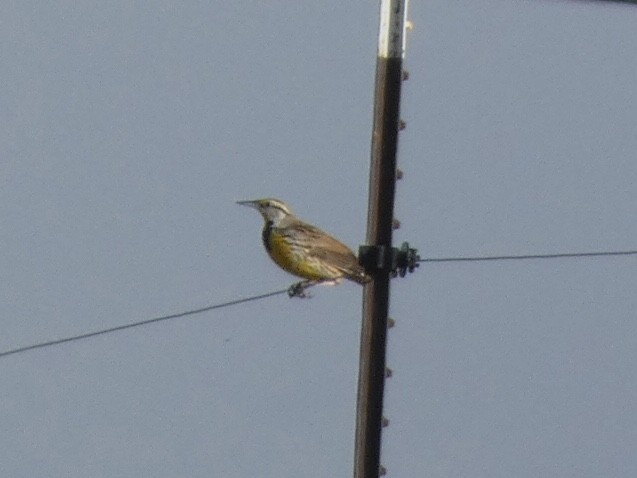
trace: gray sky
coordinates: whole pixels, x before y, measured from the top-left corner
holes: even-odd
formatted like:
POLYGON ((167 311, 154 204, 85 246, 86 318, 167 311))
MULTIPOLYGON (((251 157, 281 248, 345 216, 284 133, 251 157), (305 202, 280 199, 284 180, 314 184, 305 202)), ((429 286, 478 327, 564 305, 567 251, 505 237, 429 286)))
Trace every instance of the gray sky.
MULTIPOLYGON (((373 83, 378 22, 377 2, 30 1, 0 2, 2 77, 0 92, 0 268, 0 351, 285 288, 294 280, 271 263, 260 244, 261 218, 233 201, 273 195, 287 201, 300 216, 332 232, 354 248, 364 240, 373 83)), ((637 7, 585 2, 503 0, 437 1, 411 3, 406 67, 412 73, 403 90, 403 117, 409 126, 401 135, 399 163, 406 175, 397 187, 396 214, 403 225, 394 238, 411 242, 426 257, 618 250, 637 248, 637 7)), ((360 287, 318 288, 312 300, 291 300, 282 296, 73 343, 6 357, 0 360, 0 475, 10 477, 321 477, 351 475, 360 323, 360 287)), ((626 257, 489 263, 424 264, 416 274, 392 283, 392 314, 398 323, 389 335, 388 362, 395 374, 387 383, 386 414, 392 422, 384 434, 382 462, 394 477, 637 477, 637 257, 626 257)))

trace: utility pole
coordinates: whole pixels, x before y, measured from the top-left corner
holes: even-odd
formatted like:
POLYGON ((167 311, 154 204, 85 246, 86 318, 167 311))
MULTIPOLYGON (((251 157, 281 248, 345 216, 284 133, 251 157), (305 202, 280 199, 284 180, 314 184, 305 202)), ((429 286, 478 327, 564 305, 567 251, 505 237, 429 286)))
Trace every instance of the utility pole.
POLYGON ((396 174, 396 157, 399 126, 400 96, 403 73, 402 61, 404 56, 407 0, 381 0, 378 48, 375 83, 374 112, 370 172, 367 235, 367 245, 361 248, 360 258, 373 279, 364 289, 356 424, 354 478, 377 478, 381 473, 380 455, 381 447, 381 430, 383 423, 383 396, 386 367, 385 363, 390 276, 395 269, 395 255, 392 245, 393 216, 396 174))
MULTIPOLYGON (((374 112, 369 185, 367 244, 359 249, 359 259, 373 280, 364 287, 355 441, 354 478, 375 478, 386 473, 380 462, 381 446, 381 432, 383 425, 383 397, 386 372, 386 343, 388 322, 390 277, 399 274, 404 277, 406 271, 413 272, 420 260, 415 251, 405 242, 400 250, 392 247, 393 213, 397 174, 396 159, 398 132, 402 127, 400 116, 401 81, 406 78, 403 68, 407 8, 408 0, 380 0, 380 22, 375 83, 374 112)), ((599 0, 617 3, 637 4, 637 0, 599 0)))

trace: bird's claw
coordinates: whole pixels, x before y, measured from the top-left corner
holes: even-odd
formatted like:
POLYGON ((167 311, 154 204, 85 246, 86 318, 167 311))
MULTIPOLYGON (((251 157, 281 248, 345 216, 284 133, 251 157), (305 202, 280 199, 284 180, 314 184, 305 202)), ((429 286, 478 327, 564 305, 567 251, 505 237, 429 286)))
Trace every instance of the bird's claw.
POLYGON ((312 296, 308 291, 306 294, 305 290, 314 284, 302 281, 291 285, 288 290, 288 294, 290 298, 296 297, 301 298, 311 298, 312 296))

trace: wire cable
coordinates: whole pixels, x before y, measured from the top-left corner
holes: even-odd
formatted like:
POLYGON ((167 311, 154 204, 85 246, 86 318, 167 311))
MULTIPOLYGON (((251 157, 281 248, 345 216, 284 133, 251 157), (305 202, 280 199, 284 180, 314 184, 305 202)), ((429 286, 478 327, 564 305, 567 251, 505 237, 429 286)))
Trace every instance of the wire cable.
POLYGON ((42 348, 84 339, 136 327, 158 322, 197 314, 212 310, 224 308, 244 303, 263 299, 282 294, 287 293, 287 289, 276 291, 259 295, 238 299, 223 303, 208 306, 183 312, 158 317, 96 331, 34 344, 0 352, 0 358, 10 355, 24 352, 35 349, 42 348))
MULTIPOLYGON (((32 350, 80 340, 158 322, 197 314, 212 310, 224 308, 244 303, 263 299, 282 294, 288 293, 288 288, 263 294, 248 297, 178 313, 153 318, 118 326, 59 339, 51 340, 0 352, 0 358, 32 350)), ((422 263, 447 262, 467 262, 490 261, 517 260, 544 259, 608 256, 637 255, 637 250, 628 250, 626 251, 614 251, 596 252, 519 255, 486 256, 464 257, 425 258, 417 261, 422 263)))
POLYGON ((466 262, 489 261, 518 260, 543 259, 568 258, 587 257, 612 256, 633 255, 637 254, 637 250, 628 250, 626 251, 590 252, 576 253, 557 253, 551 254, 519 255, 487 256, 465 257, 426 258, 418 260, 417 262, 466 262))

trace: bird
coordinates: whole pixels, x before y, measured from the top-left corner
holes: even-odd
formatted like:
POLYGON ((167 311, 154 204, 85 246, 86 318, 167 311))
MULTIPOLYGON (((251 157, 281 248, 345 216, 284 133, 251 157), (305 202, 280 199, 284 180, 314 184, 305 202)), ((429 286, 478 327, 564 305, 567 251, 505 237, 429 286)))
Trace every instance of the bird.
POLYGON ((238 204, 256 209, 264 219, 262 238, 265 248, 270 257, 279 267, 305 280, 291 285, 287 292, 290 297, 311 297, 304 291, 309 287, 320 284, 331 285, 339 284, 345 278, 363 285, 372 279, 359 263, 353 251, 335 238, 318 228, 297 218, 285 202, 272 198, 238 201, 238 204))

